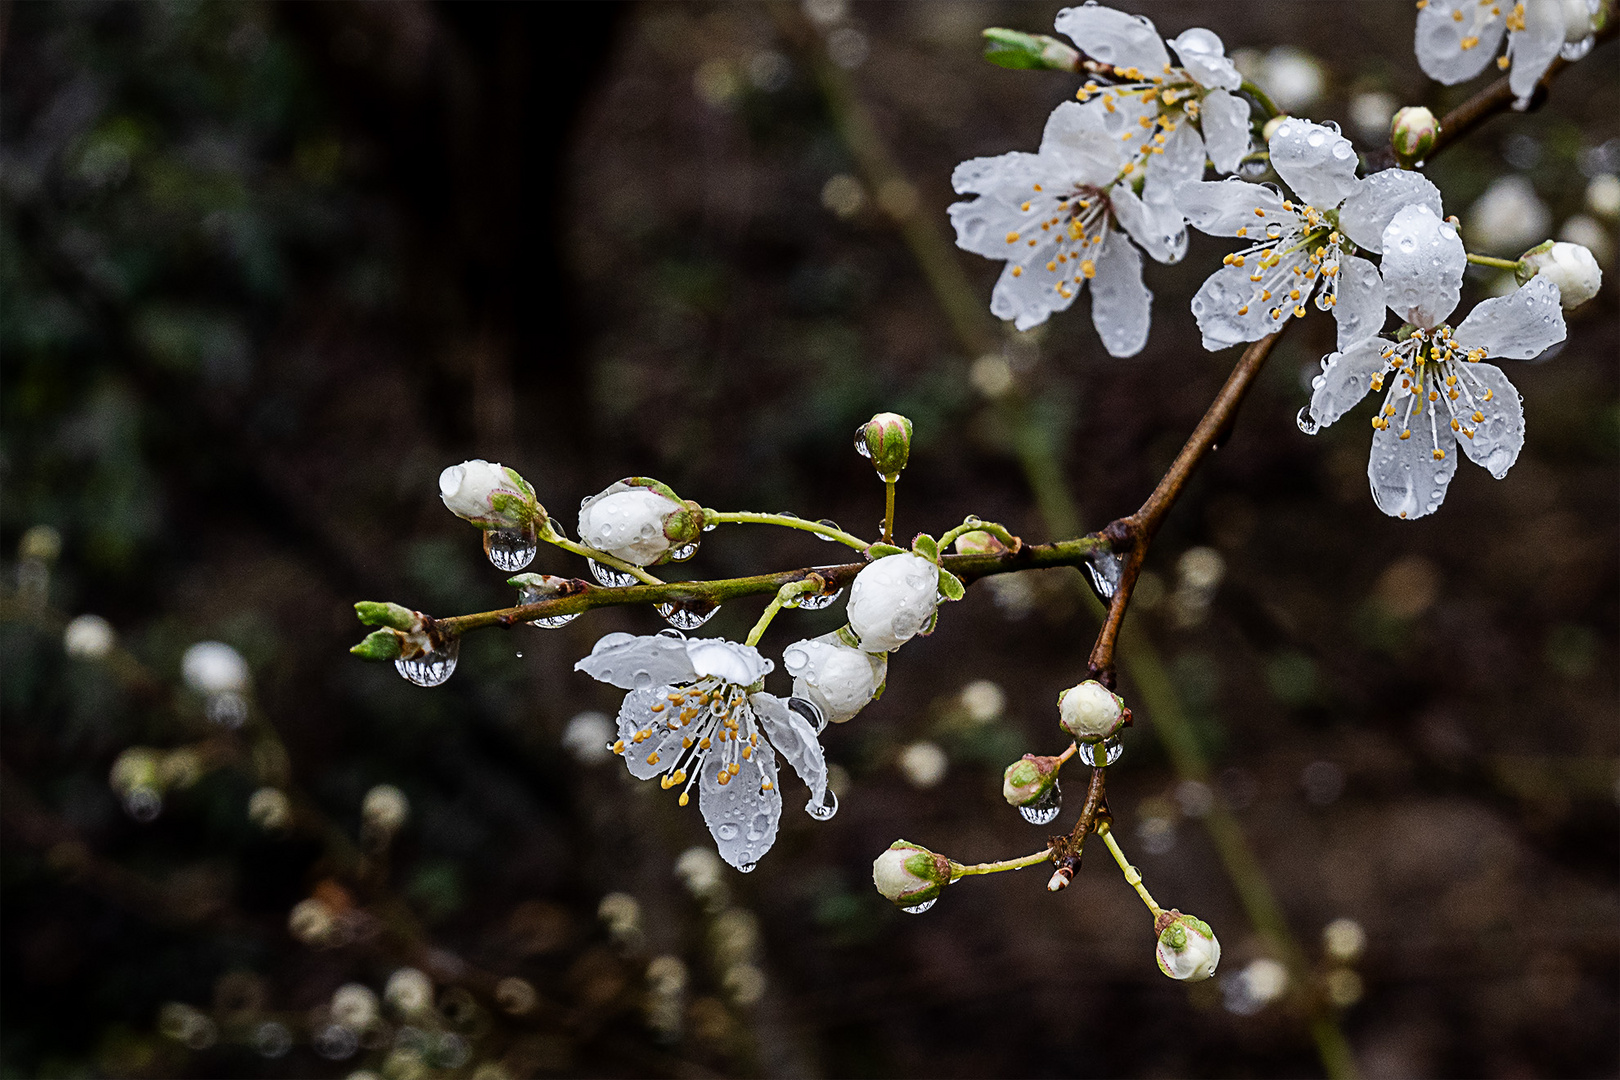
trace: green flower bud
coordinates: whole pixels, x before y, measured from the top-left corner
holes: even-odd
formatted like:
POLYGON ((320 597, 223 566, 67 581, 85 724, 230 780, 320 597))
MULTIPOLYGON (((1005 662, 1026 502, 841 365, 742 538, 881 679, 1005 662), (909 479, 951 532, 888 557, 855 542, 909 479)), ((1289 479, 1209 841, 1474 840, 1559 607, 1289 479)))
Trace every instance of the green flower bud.
POLYGON ((871 461, 884 482, 894 482, 908 463, 913 426, 910 420, 896 413, 878 413, 856 431, 855 445, 857 452, 871 461))
POLYGON ((381 602, 361 601, 354 605, 358 619, 364 625, 386 627, 408 633, 421 628, 422 618, 420 613, 391 602, 381 602))
POLYGON ((1407 166, 1425 159, 1432 149, 1440 129, 1439 122, 1430 110, 1421 106, 1408 106, 1397 111, 1391 122, 1391 145, 1402 164, 1407 166))
POLYGON ((949 859, 908 841, 897 840, 873 862, 873 882, 881 895, 902 908, 911 909, 933 902, 951 878, 951 865, 949 859))
POLYGON ((404 639, 401 633, 392 629, 380 629, 370 634, 349 651, 353 654, 367 660, 398 660, 404 652, 404 639))
POLYGON ((1077 50, 1050 36, 1030 34, 1008 29, 992 27, 981 32, 986 40, 985 58, 992 63, 1008 69, 1041 69, 1074 72, 1079 70, 1080 56, 1077 50))
POLYGON ((1201 920, 1173 909, 1160 915, 1156 923, 1160 932, 1155 956, 1160 970, 1173 980, 1194 982, 1208 979, 1215 973, 1221 954, 1220 945, 1209 925, 1201 920))
POLYGON ((961 535, 954 541, 954 549, 959 554, 998 555, 1004 553, 1007 549, 997 537, 987 531, 973 531, 961 535))
POLYGON ((1007 802, 1014 807, 1033 805, 1050 791, 1057 779, 1060 766, 1056 757, 1026 754, 1022 759, 1007 767, 1004 773, 1003 794, 1007 802))

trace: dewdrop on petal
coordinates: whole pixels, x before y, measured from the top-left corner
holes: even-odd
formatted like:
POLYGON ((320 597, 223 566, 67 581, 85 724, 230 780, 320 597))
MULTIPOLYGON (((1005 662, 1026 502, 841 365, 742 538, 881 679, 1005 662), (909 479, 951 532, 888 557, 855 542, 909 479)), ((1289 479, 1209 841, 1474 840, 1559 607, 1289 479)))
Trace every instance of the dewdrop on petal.
POLYGON ((893 903, 910 913, 920 913, 936 901, 942 888, 951 881, 951 863, 946 857, 904 840, 897 840, 873 862, 873 880, 878 892, 893 903))
POLYGON ((1173 909, 1160 915, 1158 921, 1161 926, 1156 952, 1156 960, 1161 971, 1173 980, 1194 982, 1202 981, 1213 976, 1219 963, 1221 951, 1219 943, 1209 925, 1194 917, 1173 909))
POLYGON ((927 627, 933 619, 938 596, 939 571, 936 565, 923 557, 909 553, 898 553, 878 559, 859 572, 852 585, 846 611, 850 627, 857 636, 862 650, 871 653, 893 652, 927 627))
POLYGON ((1559 289, 1561 307, 1567 311, 1578 307, 1594 297, 1601 287, 1602 270, 1590 249, 1578 244, 1549 240, 1525 252, 1516 275, 1521 285, 1538 276, 1551 280, 1559 289))
POLYGON ((1060 726, 1079 742, 1095 742, 1105 740, 1116 734, 1128 721, 1130 714, 1122 699, 1095 680, 1088 680, 1062 692, 1059 698, 1060 726))

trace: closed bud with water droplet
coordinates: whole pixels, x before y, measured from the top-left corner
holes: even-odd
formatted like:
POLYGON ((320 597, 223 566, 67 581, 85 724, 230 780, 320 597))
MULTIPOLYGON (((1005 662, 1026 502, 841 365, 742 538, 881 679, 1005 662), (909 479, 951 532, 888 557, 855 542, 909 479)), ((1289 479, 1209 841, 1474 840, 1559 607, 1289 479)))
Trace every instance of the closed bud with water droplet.
POLYGON ((351 654, 370 660, 397 660, 403 655, 405 638, 400 632, 390 629, 380 629, 372 633, 350 649, 351 654))
POLYGON ((909 419, 896 413, 886 412, 875 415, 856 432, 856 447, 860 453, 871 460, 880 477, 887 482, 895 481, 908 463, 913 427, 909 419))
POLYGON ((904 908, 913 908, 934 900, 951 879, 951 864, 949 859, 920 846, 904 840, 897 840, 873 862, 873 880, 878 892, 893 903, 904 908))
POLYGON ((532 529, 546 520, 545 508, 539 504, 533 487, 514 470, 497 463, 474 459, 442 470, 439 482, 442 502, 456 515, 483 529, 532 529))
POLYGON ((1010 805, 1017 807, 1033 805, 1046 797, 1057 780, 1060 767, 1059 758, 1026 754, 1022 759, 1008 766, 1004 773, 1003 796, 1010 805))
POLYGON ((668 486, 650 478, 630 477, 615 483, 582 503, 578 523, 581 540, 586 545, 637 566, 646 566, 664 561, 674 553, 681 553, 700 539, 705 521, 704 511, 697 503, 683 500, 668 486))
POLYGON ((1439 121, 1428 108, 1420 106, 1407 106, 1397 111, 1391 121, 1391 144, 1398 159, 1407 166, 1425 159, 1432 150, 1440 129, 1439 121))
POLYGON ((1160 915, 1155 923, 1159 933, 1155 959, 1161 971, 1172 979, 1191 982, 1202 981, 1214 975, 1221 956, 1220 944, 1209 925, 1201 920, 1173 909, 1160 915))
POLYGON ((1552 281, 1559 289, 1561 308, 1571 310, 1593 298, 1601 287, 1602 271, 1592 252, 1582 245, 1548 240, 1521 255, 1515 276, 1521 286, 1538 276, 1552 281))
POLYGON ((793 695, 814 703, 828 723, 843 723, 852 718, 882 690, 887 672, 887 655, 867 652, 846 643, 836 631, 817 638, 797 641, 783 651, 784 668, 794 678, 793 695))
POLYGON ((1005 546, 999 539, 989 532, 976 530, 957 537, 954 543, 954 549, 958 554, 999 555, 1007 550, 1005 546))
POLYGON ((939 592, 939 568, 930 560, 911 553, 898 553, 878 559, 859 572, 852 585, 846 611, 850 627, 858 637, 861 649, 869 653, 891 652, 928 627, 934 618, 939 592))
POLYGON ((1087 680, 1062 692, 1058 699, 1061 727, 1080 742, 1095 742, 1111 738, 1128 722, 1130 714, 1122 699, 1095 680, 1087 680))

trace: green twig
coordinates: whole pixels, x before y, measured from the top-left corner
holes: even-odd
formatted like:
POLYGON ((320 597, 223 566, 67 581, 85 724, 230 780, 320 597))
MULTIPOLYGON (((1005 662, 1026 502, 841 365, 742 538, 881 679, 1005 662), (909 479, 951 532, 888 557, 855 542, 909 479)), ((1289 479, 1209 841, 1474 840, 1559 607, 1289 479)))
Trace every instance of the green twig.
POLYGON ((776 615, 788 600, 806 593, 821 591, 825 585, 825 580, 817 574, 810 574, 807 578, 782 585, 747 636, 744 643, 751 647, 756 645, 776 615))
POLYGON ((781 526, 813 533, 844 544, 857 550, 866 551, 870 543, 835 526, 786 515, 750 512, 721 512, 705 509, 705 521, 726 524, 764 524, 781 526))
POLYGON ((540 538, 560 548, 628 574, 648 585, 664 585, 662 580, 642 569, 608 554, 578 544, 549 530, 545 530, 540 534, 540 538))

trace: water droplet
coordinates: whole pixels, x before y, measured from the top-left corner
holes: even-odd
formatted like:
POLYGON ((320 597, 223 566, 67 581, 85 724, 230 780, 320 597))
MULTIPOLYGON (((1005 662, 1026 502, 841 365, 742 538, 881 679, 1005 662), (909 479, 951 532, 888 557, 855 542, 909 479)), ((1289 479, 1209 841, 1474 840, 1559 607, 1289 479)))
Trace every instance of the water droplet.
POLYGON ((773 820, 769 814, 761 812, 754 815, 749 824, 747 835, 748 840, 755 842, 762 840, 769 832, 773 820))
POLYGON ((530 526, 519 529, 495 529, 485 530, 483 537, 484 548, 490 561, 496 568, 509 573, 520 571, 532 563, 538 548, 538 541, 534 531, 530 526))
POLYGON ((1326 142, 1326 133, 1320 130, 1314 130, 1307 137, 1307 143, 1312 147, 1320 147, 1326 142))
POLYGON ((601 584, 610 587, 624 587, 636 584, 637 580, 633 575, 611 568, 591 559, 587 559, 587 564, 592 573, 601 584))
POLYGON ((709 522, 703 526, 702 532, 712 532, 718 527, 718 523, 714 522, 709 522))
POLYGON ((522 651, 518 650, 515 655, 517 659, 522 659, 524 655, 522 651))
POLYGON ((459 638, 451 638, 441 649, 408 659, 401 658, 395 661, 396 668, 403 677, 417 685, 427 687, 437 686, 445 682, 454 672, 459 652, 459 638))
POLYGON ((901 910, 907 913, 914 914, 920 914, 927 911, 937 903, 938 897, 934 897, 919 904, 907 907, 902 907, 901 910))
MULTIPOLYGON (((816 523, 825 527, 842 531, 839 525, 835 522, 829 519, 821 519, 816 523)), ((824 534, 816 533, 817 538, 827 542, 837 542, 837 538, 824 534)))
POLYGON ((1243 161, 1239 168, 1239 175, 1250 182, 1266 174, 1269 169, 1269 164, 1263 159, 1243 161))
POLYGON ((1333 156, 1341 161, 1349 159, 1354 155, 1354 151, 1348 142, 1341 141, 1336 143, 1332 151, 1333 156))
POLYGON ((743 861, 736 864, 736 868, 739 872, 744 874, 751 873, 757 868, 757 861, 743 861))
POLYGON ((1101 761, 1097 760, 1096 748, 1098 744, 1089 742, 1080 744, 1078 748, 1078 755, 1082 762, 1093 767, 1112 765, 1119 759, 1123 752, 1122 741, 1116 736, 1107 740, 1101 744, 1105 752, 1105 756, 1101 761))
POLYGON ((1057 817, 1061 809, 1062 795, 1059 781, 1054 781, 1053 785, 1041 797, 1031 804, 1019 807, 1019 811, 1027 822, 1037 825, 1046 825, 1057 817))
POLYGON ((866 424, 864 424, 857 428, 855 435, 854 442, 855 449, 860 456, 869 460, 872 458, 871 451, 867 444, 865 437, 866 424))
POLYGON ((678 629, 672 628, 666 628, 657 632, 657 636, 667 637, 678 640, 686 640, 686 635, 678 629))
POLYGON ((657 604, 654 608, 666 621, 679 630, 693 630, 702 626, 718 612, 720 605, 698 599, 657 604))
POLYGON ((698 552, 699 544, 696 540, 672 549, 669 553, 670 560, 674 562, 682 562, 690 560, 698 552))
POLYGON ((153 788, 145 786, 138 786, 130 789, 125 795, 123 801, 126 812, 138 822, 147 823, 157 818, 161 812, 162 806, 161 794, 153 788))
POLYGON ((1401 238, 1398 244, 1400 250, 1405 253, 1410 253, 1415 250, 1416 242, 1414 238, 1409 235, 1401 238))
POLYGON ((1321 425, 1313 418, 1309 405, 1300 409, 1296 418, 1297 425, 1302 432, 1308 435, 1314 435, 1319 432, 1321 425))
POLYGON ((820 708, 807 699, 795 696, 788 698, 786 704, 788 708, 799 715, 809 723, 815 730, 818 735, 825 729, 827 722, 820 708))
POLYGON ((821 610, 830 606, 840 598, 843 592, 843 588, 838 588, 829 593, 804 594, 799 597, 797 606, 802 610, 821 610))
POLYGON ((729 842, 737 837, 739 831, 737 826, 733 823, 729 822, 723 822, 716 828, 716 834, 720 840, 729 842))
POLYGON ((1105 604, 1112 600, 1121 579, 1124 562, 1124 557, 1105 549, 1098 549, 1091 554, 1085 565, 1088 579, 1094 592, 1105 604))
POLYGON ((832 818, 838 810, 838 800, 835 794, 830 790, 826 790, 820 803, 809 803, 806 808, 807 812, 812 818, 823 821, 832 818))
POLYGON ((530 625, 543 628, 559 628, 578 618, 581 613, 580 612, 566 614, 535 619, 531 621, 530 625))

